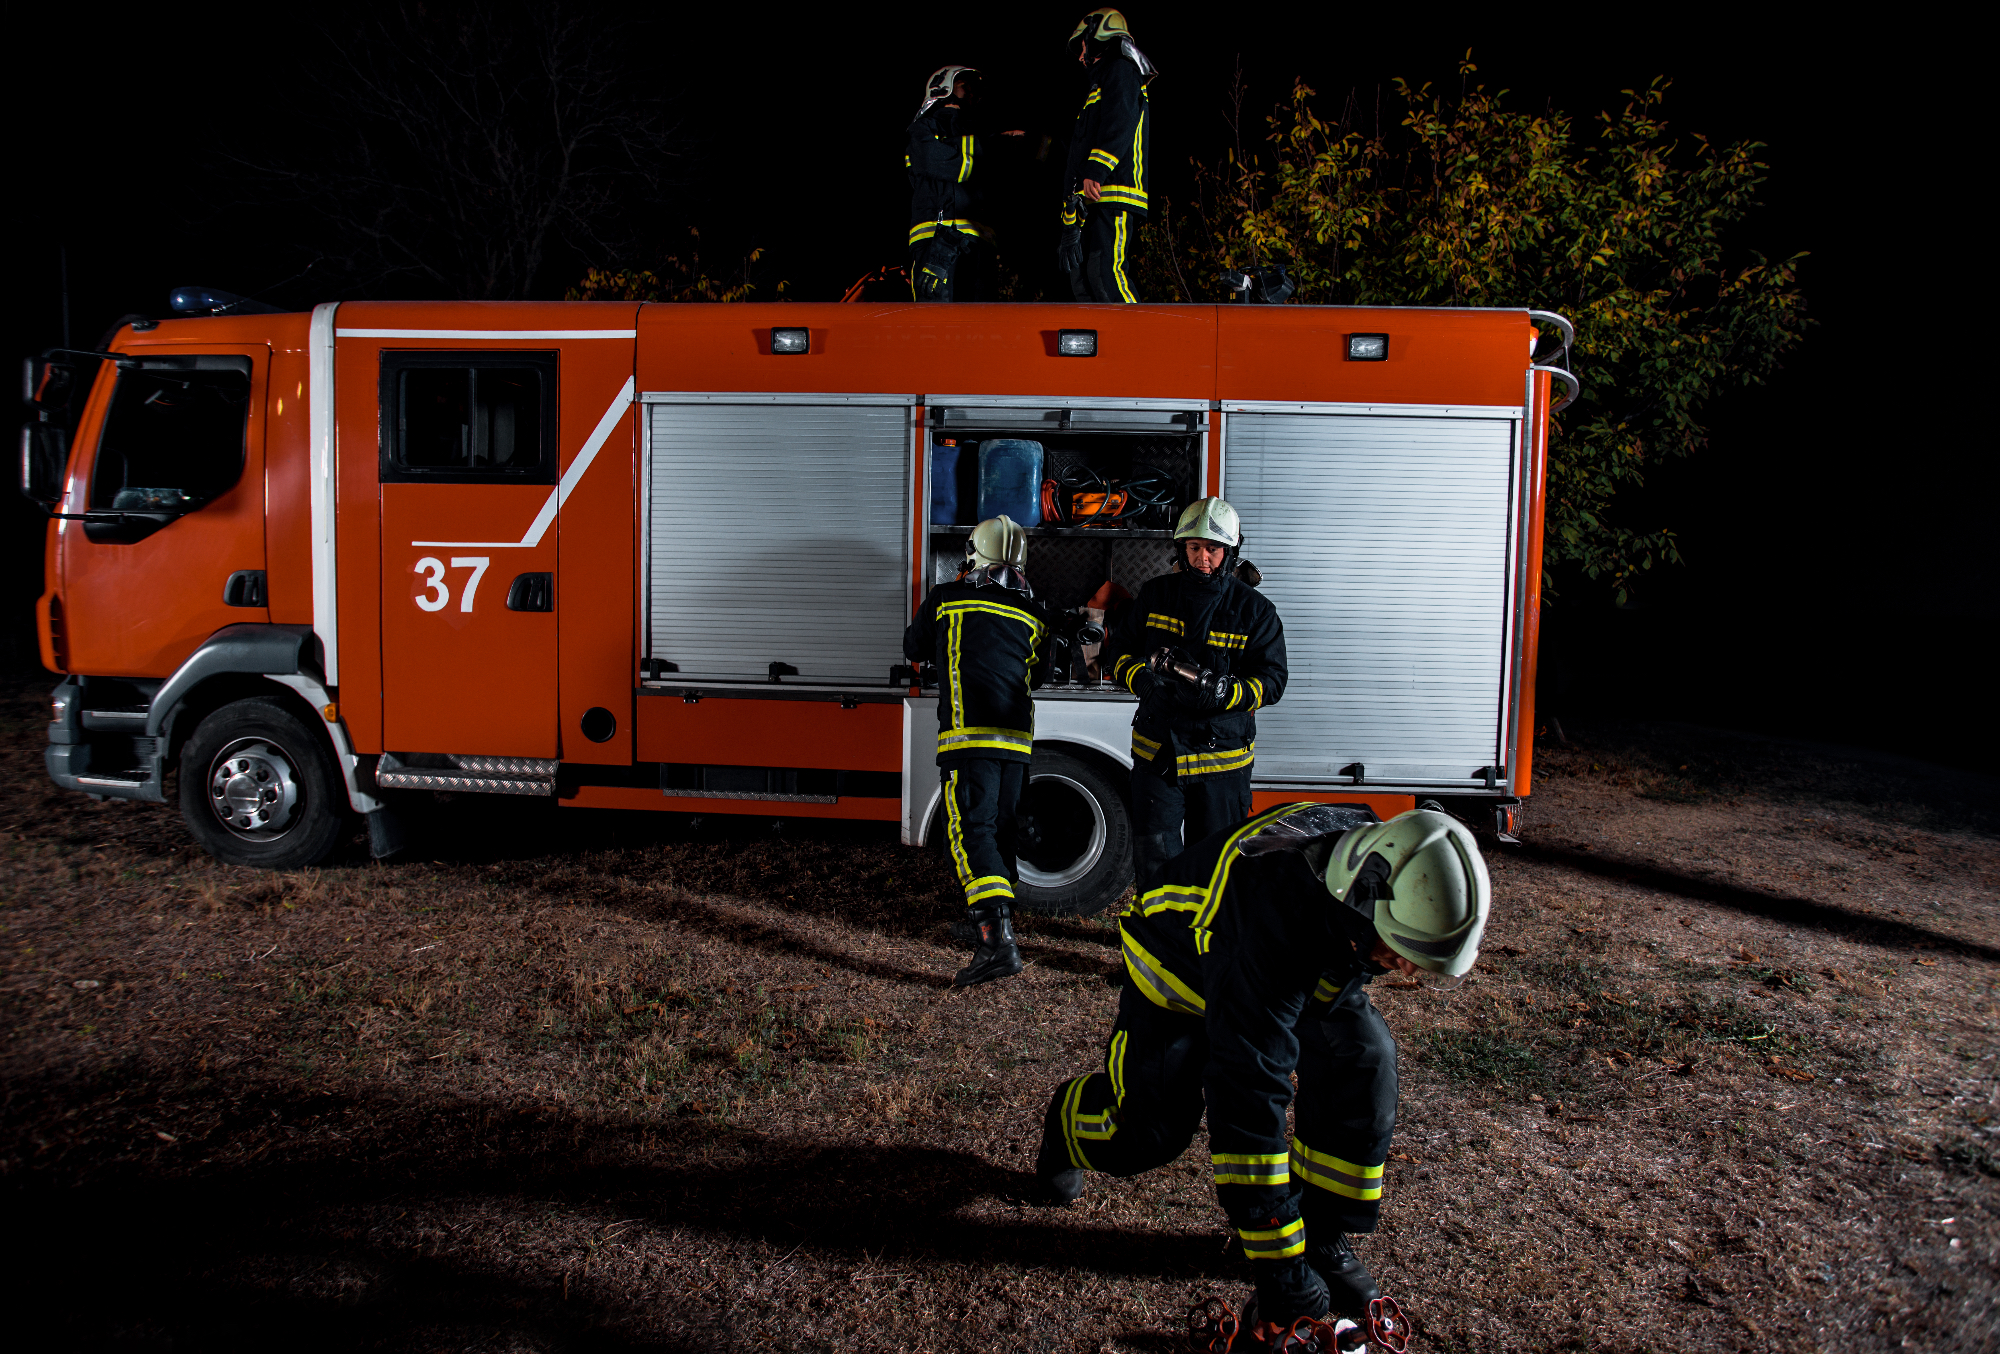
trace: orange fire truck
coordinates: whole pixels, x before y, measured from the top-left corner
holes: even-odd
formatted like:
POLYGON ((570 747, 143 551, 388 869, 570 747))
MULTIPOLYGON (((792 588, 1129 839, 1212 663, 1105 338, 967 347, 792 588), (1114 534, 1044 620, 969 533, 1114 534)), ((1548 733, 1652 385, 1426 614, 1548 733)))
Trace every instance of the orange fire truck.
MULTIPOLYGON (((22 488, 50 512, 39 642, 56 686, 45 764, 58 785, 95 795, 165 802, 170 768, 190 830, 219 858, 289 868, 325 857, 357 813, 386 851, 398 793, 438 790, 548 796, 565 806, 895 821, 909 844, 927 841, 938 813, 934 699, 901 664, 901 632, 929 587, 956 574, 971 519, 931 521, 933 451, 1021 438, 1108 495, 1143 469, 1161 515, 1038 525, 1028 568, 1041 598, 1070 611, 1111 582, 1130 592, 1169 567, 1172 514, 1197 496, 1227 496, 1285 626, 1292 676, 1282 702, 1260 714, 1254 797, 1366 804, 1384 816, 1431 797, 1507 831, 1530 782, 1545 448, 1552 399, 1572 393, 1566 321, 1533 310, 1078 305, 337 303, 297 312, 124 322, 100 351, 50 353, 31 367, 22 488)), ((1026 906, 1095 911, 1129 882, 1129 697, 1076 660, 1038 694, 1023 891, 1026 906)))

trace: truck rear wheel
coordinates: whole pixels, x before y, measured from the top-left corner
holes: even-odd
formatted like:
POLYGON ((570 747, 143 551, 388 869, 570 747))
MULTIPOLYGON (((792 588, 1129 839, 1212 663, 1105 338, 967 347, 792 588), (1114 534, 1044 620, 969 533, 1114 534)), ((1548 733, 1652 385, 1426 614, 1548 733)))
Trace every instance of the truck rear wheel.
POLYGON ((1019 907, 1030 912, 1095 916, 1120 896, 1132 881, 1131 825, 1127 804, 1115 781, 1096 764, 1069 754, 1037 749, 1033 755, 1018 822, 1019 907))
POLYGON ((205 718, 183 747, 178 769, 182 814, 192 834, 212 854, 226 863, 272 869, 301 868, 325 859, 338 841, 345 807, 345 792, 324 737, 275 699, 255 698, 228 703, 205 718))

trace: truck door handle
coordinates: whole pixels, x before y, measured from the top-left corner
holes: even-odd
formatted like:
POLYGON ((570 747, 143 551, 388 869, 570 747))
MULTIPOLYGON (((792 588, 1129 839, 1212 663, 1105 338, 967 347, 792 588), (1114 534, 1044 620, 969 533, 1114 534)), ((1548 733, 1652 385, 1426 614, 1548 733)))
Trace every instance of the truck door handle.
POLYGON ((512 581, 505 603, 507 609, 520 612, 553 612, 554 596, 553 574, 546 572, 521 574, 512 581))
POLYGON ((262 608, 267 605, 266 573, 262 570, 240 570, 230 574, 222 595, 225 606, 262 608))

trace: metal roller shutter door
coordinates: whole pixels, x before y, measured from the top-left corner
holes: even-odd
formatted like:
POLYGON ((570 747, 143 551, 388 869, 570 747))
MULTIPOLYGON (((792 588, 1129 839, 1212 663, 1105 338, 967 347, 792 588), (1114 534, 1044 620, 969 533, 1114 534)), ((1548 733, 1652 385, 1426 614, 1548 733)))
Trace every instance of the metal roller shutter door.
POLYGON ((1259 716, 1256 773, 1259 780, 1340 780, 1343 767, 1360 762, 1369 783, 1484 785, 1474 773, 1501 763, 1502 711, 1506 688, 1516 424, 1506 419, 1233 413, 1227 426, 1226 495, 1243 515, 1247 554, 1267 575, 1262 589, 1278 607, 1287 637, 1291 679, 1281 703, 1259 716))
POLYGON ((797 667, 797 682, 882 684, 900 657, 906 607, 911 412, 907 405, 742 405, 669 403, 650 405, 648 424, 647 583, 647 657, 672 661, 681 679, 766 681, 773 661, 797 667))

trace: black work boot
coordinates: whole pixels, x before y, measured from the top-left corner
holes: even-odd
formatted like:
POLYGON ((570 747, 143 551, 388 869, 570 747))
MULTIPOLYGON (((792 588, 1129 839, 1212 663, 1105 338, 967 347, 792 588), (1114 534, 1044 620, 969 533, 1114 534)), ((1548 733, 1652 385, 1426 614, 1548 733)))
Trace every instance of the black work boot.
POLYGON ((1307 1263, 1325 1281, 1333 1310, 1357 1321, 1365 1320, 1369 1303, 1381 1295, 1379 1287, 1342 1233, 1332 1232, 1330 1241, 1314 1240, 1306 1252, 1307 1263))
POLYGON ((1058 1088, 1045 1115, 1044 1128, 1036 1165, 1037 1182, 1052 1201, 1061 1204, 1071 1203, 1082 1194, 1084 1187, 1084 1172, 1071 1163, 1064 1141, 1060 1119, 1062 1102, 1068 1083, 1058 1088))
POLYGON ((1018 974, 1024 966, 1016 944, 1008 910, 1004 905, 972 909, 972 918, 978 927, 978 936, 971 962, 954 976, 953 986, 962 988, 994 979, 1018 974))

